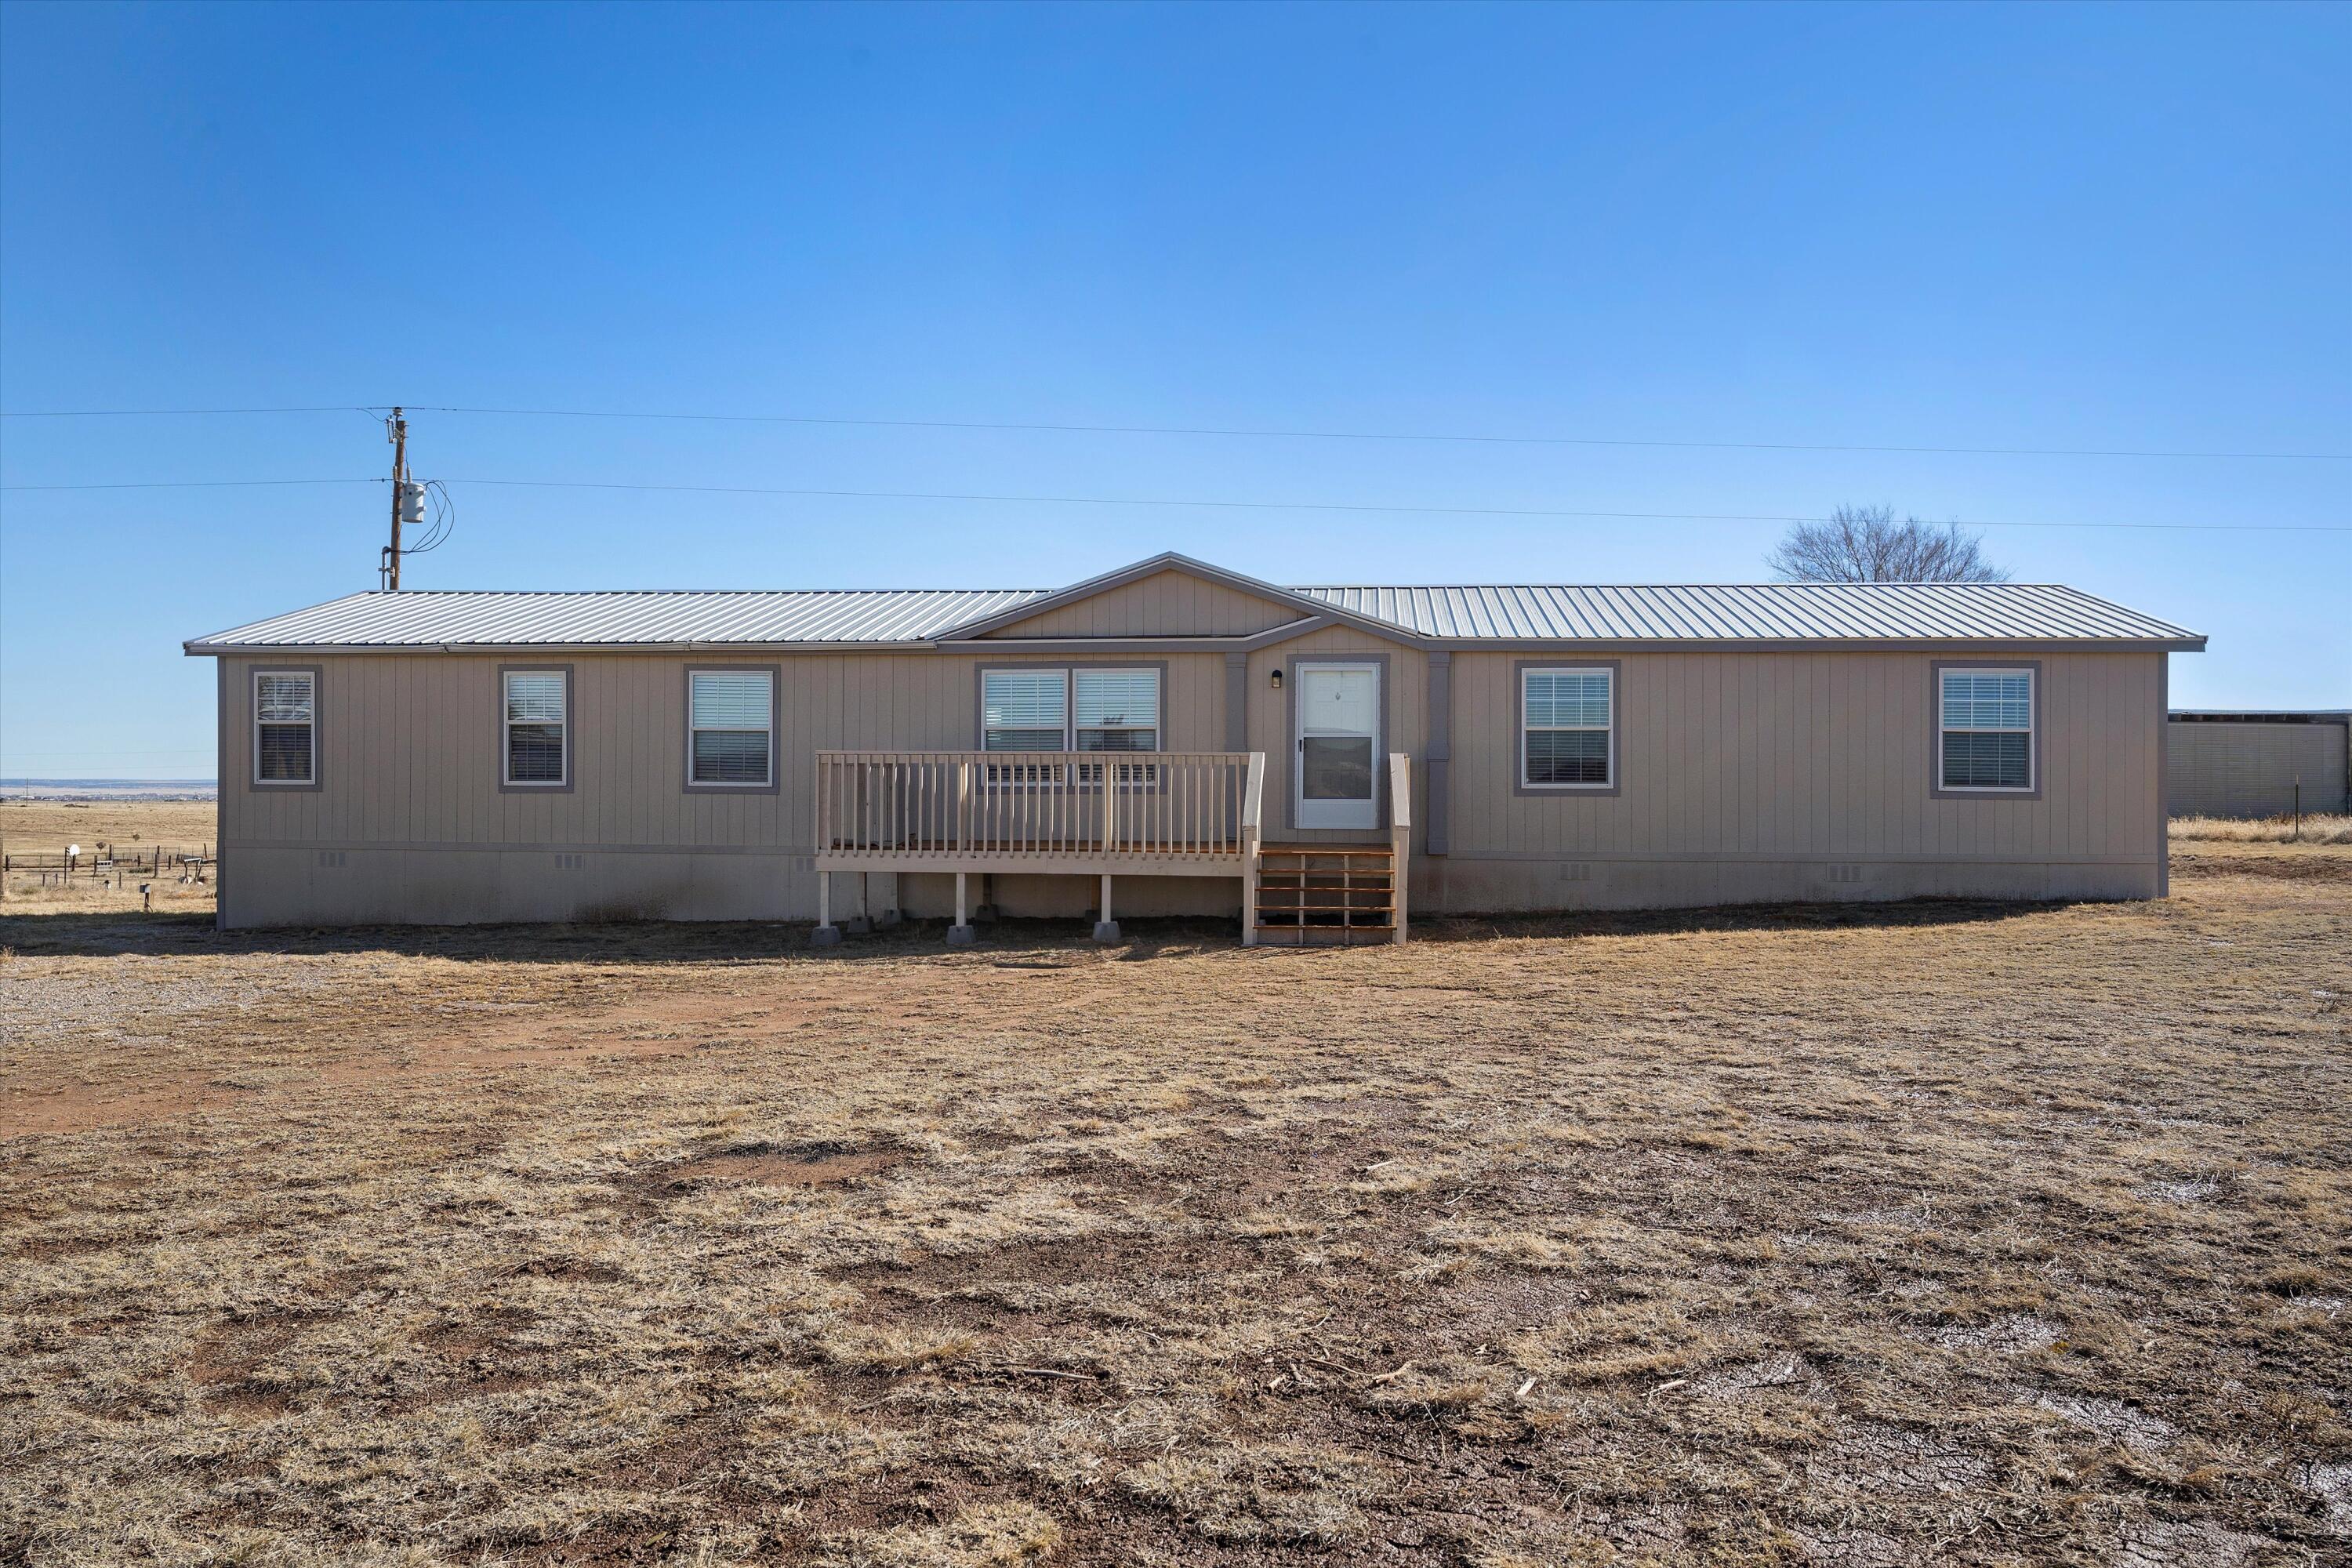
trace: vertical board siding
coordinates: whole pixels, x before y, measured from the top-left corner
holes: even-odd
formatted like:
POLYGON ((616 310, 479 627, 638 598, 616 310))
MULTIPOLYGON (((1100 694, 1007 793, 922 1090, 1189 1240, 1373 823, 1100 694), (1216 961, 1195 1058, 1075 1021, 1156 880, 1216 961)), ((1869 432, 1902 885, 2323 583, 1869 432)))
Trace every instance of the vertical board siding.
POLYGON ((1102 637, 1247 636, 1299 619, 1307 611, 1171 569, 1013 623, 990 635, 992 638, 1102 637))
MULTIPOLYGON (((230 860, 229 922, 561 918, 588 911, 801 919, 814 913, 814 752, 824 749, 963 750, 977 746, 977 674, 982 664, 1085 662, 1006 646, 982 654, 810 654, 761 659, 781 664, 779 786, 772 794, 685 791, 685 670, 690 663, 756 661, 647 654, 572 656, 574 787, 560 794, 499 790, 498 657, 384 655, 306 658, 320 670, 319 791, 256 791, 251 782, 251 669, 264 659, 225 659, 220 836, 230 860), (367 868, 318 868, 320 847, 363 848, 367 868), (586 853, 585 869, 554 869, 556 849, 586 853)), ((2157 864, 2164 794, 2163 655, 2145 653, 2041 655, 2040 799, 1932 799, 1930 656, 1924 653, 1619 653, 1618 795, 1518 794, 1517 652, 1454 653, 1449 901, 1460 908, 1575 904, 1601 896, 1559 877, 1563 863, 1722 860, 1675 881, 1645 871, 1610 897, 1688 902, 1762 895, 1739 868, 1753 862, 1948 862, 1887 887, 1900 890, 2029 890, 2026 878, 1985 881, 1983 865, 2157 864), (1471 866, 1517 861, 1507 885, 1471 866)), ((1428 660, 1424 653, 1352 628, 1331 627, 1249 654, 1241 683, 1247 748, 1265 752, 1268 837, 1330 841, 1367 836, 1289 829, 1295 751, 1289 693, 1274 691, 1270 677, 1299 658, 1385 658, 1383 749, 1412 755, 1416 825, 1427 824, 1428 660)), ((1163 747, 1179 752, 1226 750, 1231 690, 1223 651, 1163 655, 1163 747)), ((1211 597, 1231 591, 1183 579, 1153 591, 1211 597)))
POLYGON ((2153 724, 2161 654, 2048 654, 2040 658, 2042 799, 1931 799, 1931 657, 1924 653, 1623 654, 1620 679, 1620 795, 1518 795, 1517 653, 1457 652, 1454 658, 1454 845, 1455 854, 1573 859, 1577 855, 2053 859, 2149 857, 2155 842, 2150 785, 2160 766, 2153 724))

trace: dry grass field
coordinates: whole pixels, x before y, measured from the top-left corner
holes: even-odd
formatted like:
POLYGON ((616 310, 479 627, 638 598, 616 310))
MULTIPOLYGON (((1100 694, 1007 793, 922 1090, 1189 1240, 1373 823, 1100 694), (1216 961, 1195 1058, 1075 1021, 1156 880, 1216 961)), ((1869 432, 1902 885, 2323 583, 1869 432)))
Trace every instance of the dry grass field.
MULTIPOLYGON (((172 850, 207 851, 215 844, 216 809, 212 800, 70 800, 0 798, 0 847, 9 856, 57 856, 75 845, 94 859, 97 845, 111 845, 124 854, 148 854, 158 845, 172 850)), ((125 875, 120 887, 79 876, 60 883, 19 869, 0 879, 0 913, 94 912, 140 909, 139 877, 125 875)), ((154 881, 153 903, 157 911, 208 915, 215 906, 212 882, 185 882, 169 875, 154 881)))
POLYGON ((2184 843, 2172 900, 2148 905, 1792 909, 1427 927, 1404 949, 1243 952, 1223 929, 1139 924, 1127 946, 1098 952, 1075 928, 998 932, 970 952, 907 928, 818 954, 790 928, 555 928, 218 936, 199 918, 19 912, 0 926, 0 1563, 708 1565, 1834 1563, 2287 1564, 2345 1562, 2352 1530, 2352 848, 2184 843))
POLYGON ((2179 816, 2168 824, 2168 835, 2175 843, 2191 846, 2197 841, 2232 843, 2307 843, 2324 845, 2352 845, 2352 816, 2313 814, 2299 818, 2238 819, 2179 816))

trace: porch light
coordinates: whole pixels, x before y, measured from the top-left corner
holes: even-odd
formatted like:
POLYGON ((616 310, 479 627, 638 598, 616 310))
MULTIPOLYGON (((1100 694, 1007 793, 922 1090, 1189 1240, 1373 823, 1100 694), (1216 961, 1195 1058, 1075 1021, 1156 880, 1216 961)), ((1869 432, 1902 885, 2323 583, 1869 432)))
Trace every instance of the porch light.
POLYGON ((1280 690, 1283 686, 1283 671, 1277 667, 1271 672, 1271 685, 1274 689, 1280 690))

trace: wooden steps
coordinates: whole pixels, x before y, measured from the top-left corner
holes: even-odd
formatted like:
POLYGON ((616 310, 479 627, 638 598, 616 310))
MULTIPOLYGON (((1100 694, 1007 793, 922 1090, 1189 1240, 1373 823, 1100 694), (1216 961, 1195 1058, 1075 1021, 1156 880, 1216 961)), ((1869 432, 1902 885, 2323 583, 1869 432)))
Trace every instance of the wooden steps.
POLYGON ((1258 942, 1273 945, 1348 945, 1392 942, 1395 937, 1394 851, 1390 845, 1318 845, 1265 844, 1260 847, 1256 922, 1258 942))

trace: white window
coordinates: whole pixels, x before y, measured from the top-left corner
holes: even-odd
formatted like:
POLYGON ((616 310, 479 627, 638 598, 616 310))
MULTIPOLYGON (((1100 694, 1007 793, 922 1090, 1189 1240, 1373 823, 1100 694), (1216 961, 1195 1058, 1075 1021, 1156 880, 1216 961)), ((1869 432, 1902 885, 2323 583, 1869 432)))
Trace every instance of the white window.
POLYGON ((697 670, 689 672, 688 781, 695 787, 768 788, 774 784, 774 675, 768 670, 697 670))
POLYGON ((993 752, 1067 751, 1068 672, 1061 668, 986 670, 982 674, 982 750, 993 752))
POLYGON ((994 751, 1155 752, 1160 749, 1160 671, 1152 666, 1099 668, 1029 668, 988 669, 982 672, 982 750, 994 751))
POLYGON ((1938 781, 1944 791, 2031 792, 2034 787, 2034 671, 2028 669, 1946 669, 1939 671, 1938 781))
POLYGON ((503 782, 509 786, 562 787, 568 784, 568 673, 562 669, 509 670, 502 672, 502 727, 503 782))
POLYGON ((316 675, 307 671, 257 671, 254 676, 255 756, 254 780, 258 784, 310 784, 316 783, 316 675))
POLYGON ((1522 671, 1521 713, 1521 786, 1542 789, 1605 789, 1614 784, 1613 669, 1601 668, 1529 668, 1522 671))
POLYGON ((1151 752, 1159 750, 1160 672, 1155 668, 1118 668, 1075 670, 1076 750, 1083 752, 1151 752))

